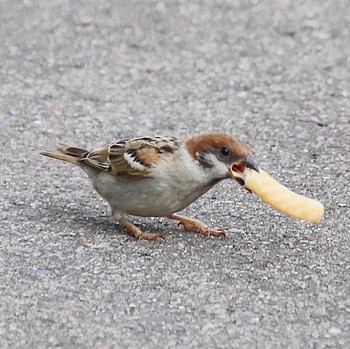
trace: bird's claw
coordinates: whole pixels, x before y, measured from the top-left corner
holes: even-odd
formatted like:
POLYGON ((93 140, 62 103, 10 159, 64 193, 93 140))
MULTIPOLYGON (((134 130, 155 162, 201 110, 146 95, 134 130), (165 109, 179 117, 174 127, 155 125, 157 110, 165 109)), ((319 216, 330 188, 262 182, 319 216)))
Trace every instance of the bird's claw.
POLYGON ((199 221, 195 220, 191 220, 186 218, 187 219, 183 221, 179 221, 177 225, 183 227, 186 231, 190 231, 198 233, 202 235, 209 236, 219 237, 223 238, 227 236, 226 235, 225 232, 209 228, 203 223, 199 221))

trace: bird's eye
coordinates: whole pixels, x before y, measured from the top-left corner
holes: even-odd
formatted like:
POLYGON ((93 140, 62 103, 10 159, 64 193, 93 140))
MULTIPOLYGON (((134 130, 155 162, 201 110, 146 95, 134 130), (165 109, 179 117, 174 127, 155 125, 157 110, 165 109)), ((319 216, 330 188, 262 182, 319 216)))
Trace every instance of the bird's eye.
POLYGON ((225 157, 229 156, 230 154, 230 150, 226 147, 222 147, 220 150, 221 155, 225 157))

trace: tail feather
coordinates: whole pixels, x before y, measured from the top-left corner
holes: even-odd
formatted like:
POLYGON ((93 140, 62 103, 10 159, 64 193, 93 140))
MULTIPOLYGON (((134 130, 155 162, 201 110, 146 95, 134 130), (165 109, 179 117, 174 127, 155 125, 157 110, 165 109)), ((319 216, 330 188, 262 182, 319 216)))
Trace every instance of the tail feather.
POLYGON ((59 144, 56 151, 45 150, 40 152, 40 154, 46 156, 60 160, 74 164, 78 164, 79 160, 84 153, 87 153, 87 150, 78 147, 66 145, 64 144, 59 144))

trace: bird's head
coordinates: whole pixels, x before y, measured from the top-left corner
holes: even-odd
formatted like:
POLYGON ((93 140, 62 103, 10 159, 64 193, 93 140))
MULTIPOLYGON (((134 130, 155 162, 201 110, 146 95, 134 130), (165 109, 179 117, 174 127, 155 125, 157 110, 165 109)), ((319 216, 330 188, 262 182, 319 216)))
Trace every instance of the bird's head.
POLYGON ((244 173, 246 168, 252 169, 259 172, 258 166, 254 161, 252 157, 252 151, 246 143, 230 135, 223 133, 214 132, 200 135, 189 139, 186 143, 186 147, 193 158, 214 181, 228 178, 232 178, 244 187, 244 173))

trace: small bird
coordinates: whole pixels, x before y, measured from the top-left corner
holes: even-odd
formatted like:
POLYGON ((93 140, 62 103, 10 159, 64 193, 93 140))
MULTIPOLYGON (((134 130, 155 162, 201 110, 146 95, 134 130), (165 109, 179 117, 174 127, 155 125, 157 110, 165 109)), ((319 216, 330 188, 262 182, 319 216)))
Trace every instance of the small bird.
POLYGON ((124 215, 167 217, 177 221, 188 231, 192 231, 206 236, 225 237, 225 232, 210 228, 198 220, 191 219, 175 214, 185 208, 222 180, 230 178, 234 179, 244 187, 242 175, 246 167, 259 172, 258 166, 253 161, 251 149, 240 139, 224 133, 214 132, 196 136, 182 142, 174 137, 165 136, 143 137, 121 140, 91 151, 79 147, 60 144, 57 151, 42 151, 41 154, 79 166, 90 178, 95 189, 110 205, 114 219, 122 225, 130 235, 138 239, 151 240, 159 240, 164 238, 159 234, 144 232, 128 220, 124 215))

